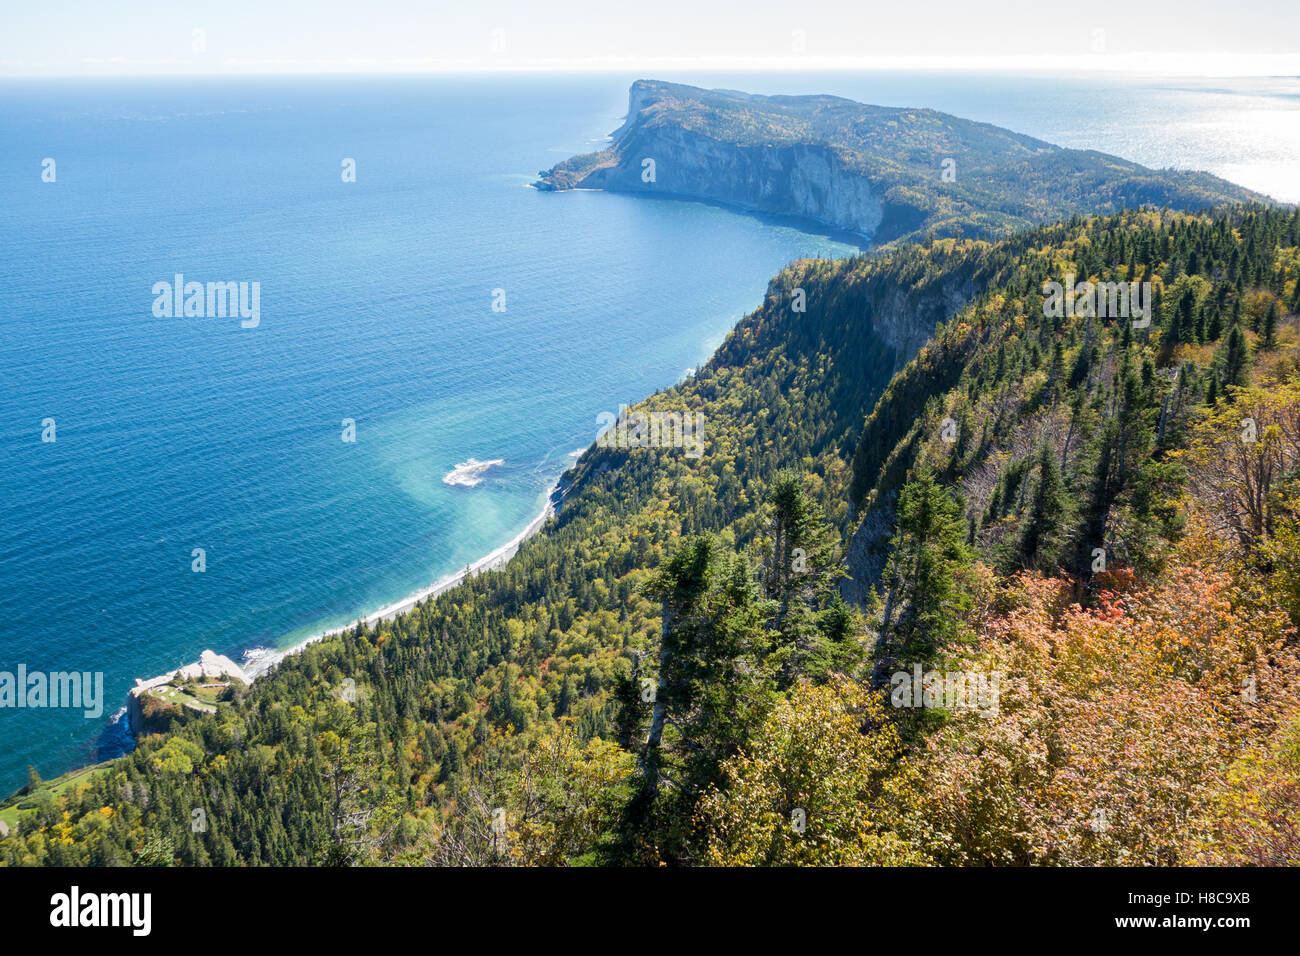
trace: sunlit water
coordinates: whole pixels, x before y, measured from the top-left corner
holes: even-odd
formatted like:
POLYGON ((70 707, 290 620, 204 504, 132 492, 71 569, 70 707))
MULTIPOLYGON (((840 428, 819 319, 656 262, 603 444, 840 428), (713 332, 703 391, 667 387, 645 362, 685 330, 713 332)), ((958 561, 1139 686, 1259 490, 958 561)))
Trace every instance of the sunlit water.
MULTIPOLYGON (((621 119, 631 77, 0 81, 0 457, 0 670, 103 671, 104 715, 90 719, 73 710, 0 710, 0 792, 19 786, 29 763, 49 777, 121 746, 109 723, 131 682, 192 660, 206 647, 234 657, 258 647, 284 647, 387 605, 495 549, 530 523, 571 453, 593 439, 597 415, 672 383, 705 359, 736 319, 759 303, 768 278, 793 257, 854 252, 853 241, 700 204, 592 193, 546 194, 527 188, 538 170, 597 145, 621 119), (153 287, 180 272, 189 280, 259 282, 260 324, 242 329, 239 318, 156 317, 153 287), (356 160, 356 183, 342 182, 343 160, 356 160), (41 182, 43 159, 55 160, 55 183, 41 182), (54 419, 56 442, 41 442, 43 420, 54 419), (203 549, 206 571, 194 572, 195 549, 203 549), (355 423, 355 442, 343 441, 346 418, 355 423)), ((1295 80, 1202 84, 884 74, 746 75, 669 78, 764 92, 830 92, 887 105, 930 106, 1070 145, 1097 148, 1151 164, 1207 169, 1287 200, 1300 198, 1291 158, 1300 150, 1295 80)))

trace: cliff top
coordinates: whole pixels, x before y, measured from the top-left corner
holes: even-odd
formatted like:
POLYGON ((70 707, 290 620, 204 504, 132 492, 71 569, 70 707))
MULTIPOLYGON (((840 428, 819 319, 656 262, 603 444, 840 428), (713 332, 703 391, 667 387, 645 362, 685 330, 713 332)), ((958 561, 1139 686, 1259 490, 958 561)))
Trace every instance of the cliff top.
MULTIPOLYGON (((688 144, 692 136, 746 153, 796 150, 825 151, 838 174, 863 180, 886 213, 872 238, 879 242, 933 233, 938 236, 994 237, 1076 215, 1106 214, 1146 206, 1193 210, 1244 202, 1271 203, 1268 198, 1204 172, 1158 170, 1093 150, 1069 149, 986 123, 972 121, 930 109, 882 107, 828 95, 768 96, 723 89, 711 90, 643 78, 630 86, 628 115, 605 150, 573 157, 542 173, 537 187, 553 191, 580 187, 659 192, 727 201, 737 192, 737 183, 677 183, 661 178, 655 188, 641 182, 642 158, 663 154, 669 141, 688 144)), ((752 185, 768 199, 766 211, 809 216, 791 196, 782 208, 773 208, 787 190, 772 178, 772 166, 790 168, 793 158, 774 164, 749 163, 747 176, 766 180, 752 185)), ((848 216, 830 224, 860 232, 863 216, 848 216)), ((833 187, 842 194, 851 183, 841 181, 833 187)))

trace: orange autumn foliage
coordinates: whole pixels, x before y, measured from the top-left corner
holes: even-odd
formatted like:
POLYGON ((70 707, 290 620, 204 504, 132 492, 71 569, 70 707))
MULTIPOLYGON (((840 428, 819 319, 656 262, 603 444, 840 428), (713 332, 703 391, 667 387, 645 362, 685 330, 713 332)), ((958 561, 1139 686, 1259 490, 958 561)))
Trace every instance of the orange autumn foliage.
POLYGON ((983 650, 969 666, 1005 673, 998 716, 961 715, 930 736, 919 759, 905 770, 899 792, 909 795, 917 840, 927 846, 936 862, 975 864, 1176 864, 1192 862, 1196 848, 1213 843, 1217 823, 1211 817, 1235 756, 1271 733, 1300 700, 1300 665, 1294 652, 1295 633, 1285 612, 1247 600, 1224 571, 1177 561, 1158 585, 1102 595, 1095 609, 1073 605, 1065 582, 1025 574, 1011 580, 1001 596, 1004 611, 988 624, 983 650))

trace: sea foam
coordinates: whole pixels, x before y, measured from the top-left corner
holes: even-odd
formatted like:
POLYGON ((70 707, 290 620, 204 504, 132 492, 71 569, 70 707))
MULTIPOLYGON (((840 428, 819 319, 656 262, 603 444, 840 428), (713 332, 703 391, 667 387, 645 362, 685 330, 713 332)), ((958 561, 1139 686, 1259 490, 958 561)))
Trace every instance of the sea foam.
POLYGON ((486 471, 492 467, 505 464, 505 459, 496 459, 481 461, 471 457, 468 460, 457 465, 442 478, 443 482, 450 486, 475 487, 483 481, 486 471))

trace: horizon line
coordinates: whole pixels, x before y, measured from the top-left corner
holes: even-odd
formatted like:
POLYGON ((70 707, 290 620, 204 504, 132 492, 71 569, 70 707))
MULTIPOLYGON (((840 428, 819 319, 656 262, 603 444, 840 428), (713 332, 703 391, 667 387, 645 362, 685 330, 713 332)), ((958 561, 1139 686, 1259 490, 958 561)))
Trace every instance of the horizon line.
POLYGON ((794 55, 771 57, 711 56, 668 57, 507 58, 499 56, 465 58, 335 59, 225 59, 214 69, 201 59, 136 61, 125 58, 82 58, 79 69, 50 64, 0 60, 0 78, 172 77, 369 75, 642 73, 660 70, 695 70, 705 72, 878 72, 882 71, 1080 73, 1219 78, 1235 77, 1300 78, 1300 53, 1269 54, 1132 52, 1121 54, 1099 53, 1067 55, 1037 54, 925 56, 896 55, 863 57, 794 55))

